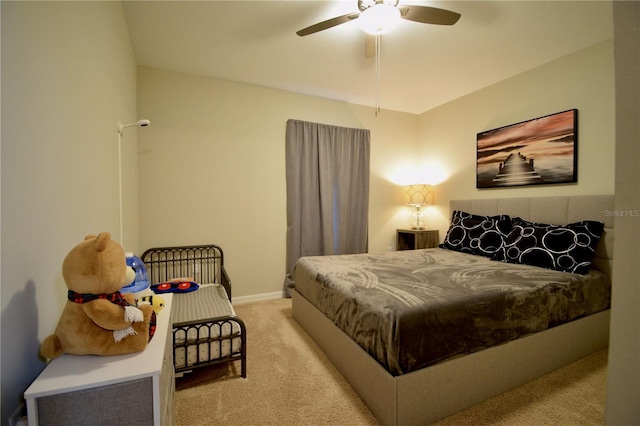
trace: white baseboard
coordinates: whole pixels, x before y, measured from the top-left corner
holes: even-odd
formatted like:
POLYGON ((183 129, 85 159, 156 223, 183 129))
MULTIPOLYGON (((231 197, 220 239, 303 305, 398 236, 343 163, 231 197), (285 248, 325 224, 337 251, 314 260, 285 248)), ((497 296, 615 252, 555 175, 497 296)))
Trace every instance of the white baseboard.
POLYGON ((245 296, 233 296, 232 304, 235 305, 259 301, 276 299, 283 298, 283 294, 282 290, 277 292, 267 293, 245 296))

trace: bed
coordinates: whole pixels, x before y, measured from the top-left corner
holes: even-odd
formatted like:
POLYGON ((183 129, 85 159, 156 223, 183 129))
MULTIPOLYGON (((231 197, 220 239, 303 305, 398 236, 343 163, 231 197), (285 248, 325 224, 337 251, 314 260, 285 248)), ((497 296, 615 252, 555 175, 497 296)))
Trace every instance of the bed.
POLYGON ((202 245, 152 248, 145 251, 141 258, 147 270, 151 286, 156 292, 169 291, 173 293, 172 316, 174 359, 174 369, 177 377, 195 369, 216 364, 240 361, 242 378, 246 378, 246 328, 244 322, 236 315, 231 303, 232 297, 231 282, 224 266, 224 253, 218 245, 202 245))
MULTIPOLYGON (((510 229, 504 230, 503 261, 491 260, 499 250, 487 233, 484 239, 490 243, 476 244, 475 249, 487 249, 491 255, 440 248, 371 255, 349 255, 325 258, 301 258, 294 269, 295 288, 292 293, 294 318, 317 343, 383 425, 423 425, 431 423, 522 384, 607 346, 609 317, 613 229, 613 218, 606 214, 613 207, 613 195, 525 198, 452 201, 450 207, 454 217, 467 215, 497 220, 505 215, 537 224, 576 224, 586 220, 601 223, 602 230, 590 265, 575 263, 580 273, 570 273, 517 263, 507 259, 528 234, 514 239, 510 229), (496 277, 506 278, 510 283, 506 290, 494 284, 496 277), (435 307, 423 308, 424 300, 435 301, 435 307), (410 307, 401 314, 396 309, 398 305, 410 307), (408 292, 409 287, 420 288, 418 292, 408 292)), ((444 243, 457 244, 453 225, 447 234, 444 243)), ((578 246, 590 245, 580 240, 578 246)), ((559 263, 566 268, 566 258, 559 263)))

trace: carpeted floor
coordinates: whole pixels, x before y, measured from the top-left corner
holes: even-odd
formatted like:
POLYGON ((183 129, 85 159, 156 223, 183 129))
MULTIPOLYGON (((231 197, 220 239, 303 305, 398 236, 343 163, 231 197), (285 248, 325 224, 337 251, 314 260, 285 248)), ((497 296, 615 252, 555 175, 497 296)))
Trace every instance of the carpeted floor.
MULTIPOLYGON (((175 408, 174 417, 176 426, 222 425, 377 425, 378 423, 366 406, 306 333, 292 318, 290 299, 279 299, 238 305, 234 309, 247 325, 247 379, 240 378, 239 364, 201 369, 176 380, 175 408)), ((438 422, 436 426, 481 425, 603 425, 606 394, 606 376, 607 350, 602 350, 588 357, 504 394, 498 396, 438 422)))

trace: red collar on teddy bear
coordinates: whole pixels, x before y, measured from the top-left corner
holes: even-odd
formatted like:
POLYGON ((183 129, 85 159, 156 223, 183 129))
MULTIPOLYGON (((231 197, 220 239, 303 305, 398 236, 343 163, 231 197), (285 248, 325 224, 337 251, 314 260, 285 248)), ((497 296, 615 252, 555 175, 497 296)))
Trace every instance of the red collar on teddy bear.
MULTIPOLYGON (((127 306, 133 306, 123 297, 122 293, 118 291, 113 293, 89 294, 78 293, 70 290, 68 292, 68 300, 80 304, 99 299, 105 299, 115 304, 126 307, 127 306)), ((156 323, 156 315, 153 311, 150 319, 149 342, 155 333, 156 323)))
POLYGON ((79 293, 69 290, 68 293, 68 300, 73 302, 82 304, 88 302, 99 299, 105 299, 115 304, 123 306, 130 306, 130 303, 123 297, 122 293, 118 291, 113 293, 89 294, 85 294, 79 293))

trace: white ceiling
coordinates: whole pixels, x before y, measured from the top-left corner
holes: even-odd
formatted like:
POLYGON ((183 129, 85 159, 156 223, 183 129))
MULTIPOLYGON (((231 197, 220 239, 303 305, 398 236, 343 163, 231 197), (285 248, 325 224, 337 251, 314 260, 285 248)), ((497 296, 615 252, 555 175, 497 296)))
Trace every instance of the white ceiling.
MULTIPOLYGON (((340 100, 375 107, 376 95, 375 60, 364 58, 364 34, 354 21, 305 37, 296 36, 296 31, 329 18, 357 11, 357 0, 327 1, 287 1, 258 0, 254 1, 124 1, 123 5, 136 58, 139 65, 177 71, 340 100)), ((603 0, 575 1, 422 1, 400 0, 400 5, 412 4, 439 7, 460 13, 463 17, 453 26, 428 25, 402 20, 396 30, 382 38, 380 103, 382 108, 418 114, 489 85, 612 37, 613 29, 611 3, 603 0)))

